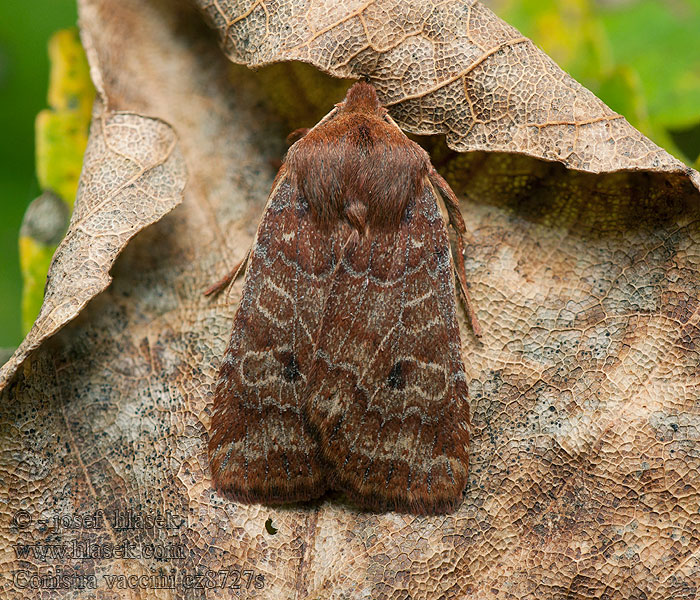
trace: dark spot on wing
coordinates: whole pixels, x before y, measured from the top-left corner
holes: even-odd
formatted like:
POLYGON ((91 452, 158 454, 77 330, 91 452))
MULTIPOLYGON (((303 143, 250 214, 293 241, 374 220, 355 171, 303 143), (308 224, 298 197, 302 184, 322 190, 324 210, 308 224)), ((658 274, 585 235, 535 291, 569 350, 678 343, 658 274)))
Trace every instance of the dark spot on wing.
POLYGON ((392 389, 399 390, 403 389, 405 385, 405 375, 402 368, 402 364, 399 360, 399 362, 395 363, 390 372, 387 381, 388 386, 392 389))
POLYGON ((291 354, 286 362, 284 366, 283 375, 284 379, 289 382, 295 382, 300 378, 301 374, 299 370, 299 365, 297 361, 295 356, 291 354))
POLYGON ((407 223, 411 222, 414 216, 415 208, 415 201, 413 197, 409 197, 401 219, 402 222, 407 223))

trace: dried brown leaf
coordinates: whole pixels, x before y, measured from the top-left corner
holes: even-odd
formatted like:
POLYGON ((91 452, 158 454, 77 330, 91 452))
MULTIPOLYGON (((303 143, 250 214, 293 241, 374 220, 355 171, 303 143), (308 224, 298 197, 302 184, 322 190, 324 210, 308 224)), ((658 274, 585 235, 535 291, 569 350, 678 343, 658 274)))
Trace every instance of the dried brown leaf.
MULTIPOLYGON (((285 131, 259 102, 258 76, 230 70, 186 6, 164 1, 82 0, 81 21, 108 106, 164 119, 177 133, 190 176, 181 207, 138 235, 114 264, 114 282, 49 343, 34 353, 4 391, 0 421, 1 531, 0 573, 8 574, 62 565, 96 576, 100 598, 168 598, 229 597, 235 590, 155 589, 151 579, 140 590, 109 590, 107 575, 148 575, 177 568, 180 574, 228 569, 249 570, 265 579, 262 588, 241 589, 242 597, 279 598, 695 598, 700 578, 700 408, 700 218, 697 193, 684 174, 634 172, 641 165, 618 158, 622 171, 599 175, 577 172, 523 154, 479 153, 456 154, 430 139, 434 159, 463 193, 462 212, 472 235, 466 268, 485 337, 478 343, 464 326, 462 332, 473 422, 469 483, 463 506, 453 515, 429 518, 357 511, 341 498, 281 509, 235 504, 214 492, 208 472, 206 442, 213 388, 241 286, 211 302, 200 293, 242 257, 251 240, 274 173, 268 162, 282 153, 285 131), (12 545, 74 542, 152 544, 184 550, 182 556, 77 559, 17 559, 12 545), (87 515, 97 511, 171 512, 173 527, 138 530, 41 527, 37 520, 58 514, 87 515)), ((4 597, 26 598, 9 575, 0 584, 4 597)), ((74 587, 65 596, 88 597, 95 592, 74 587)), ((336 47, 350 59, 353 46, 336 47)), ((388 29, 402 26, 384 17, 388 29)))
POLYGON ((181 202, 186 176, 186 169, 173 132, 167 124, 159 120, 135 114, 109 112, 98 102, 95 109, 76 202, 69 229, 54 256, 48 273, 43 305, 34 325, 10 360, 0 370, 0 390, 5 386, 30 353, 76 316, 92 298, 108 287, 112 279, 109 272, 119 254, 136 233, 159 219, 181 202))
POLYGON ((269 0, 242 1, 196 0, 219 32, 225 52, 232 61, 254 67, 285 60, 305 61, 336 77, 350 78, 369 77, 396 121, 408 131, 418 134, 445 133, 448 146, 460 152, 480 150, 521 153, 532 157, 558 161, 573 169, 597 173, 625 169, 640 169, 681 174, 700 187, 699 175, 646 138, 625 120, 567 74, 529 40, 476 0, 431 1, 417 0, 356 1, 333 3, 290 0, 282 4, 269 0))

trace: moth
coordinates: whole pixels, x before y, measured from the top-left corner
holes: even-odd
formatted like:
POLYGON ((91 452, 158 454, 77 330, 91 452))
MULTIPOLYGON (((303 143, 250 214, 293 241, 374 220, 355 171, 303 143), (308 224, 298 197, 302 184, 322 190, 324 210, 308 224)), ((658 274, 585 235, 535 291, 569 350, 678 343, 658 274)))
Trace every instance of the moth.
POLYGON ((210 468, 216 486, 237 501, 275 504, 312 500, 330 489, 342 491, 361 508, 431 514, 453 511, 460 503, 467 480, 470 419, 456 310, 455 283, 460 285, 475 334, 479 330, 467 294, 463 257, 464 224, 455 194, 431 164, 428 154, 401 131, 381 104, 373 85, 360 81, 350 88, 345 99, 291 146, 275 180, 249 256, 244 287, 216 387, 209 443, 210 468), (453 258, 440 196, 457 239, 457 252, 453 258))

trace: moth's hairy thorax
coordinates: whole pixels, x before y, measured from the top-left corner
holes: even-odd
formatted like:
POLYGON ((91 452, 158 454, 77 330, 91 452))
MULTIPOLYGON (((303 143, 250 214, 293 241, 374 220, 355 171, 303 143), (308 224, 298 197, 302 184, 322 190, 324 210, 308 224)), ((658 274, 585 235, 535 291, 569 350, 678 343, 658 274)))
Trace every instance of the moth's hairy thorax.
POLYGON ((306 200, 319 226, 326 230, 332 228, 340 221, 346 221, 361 233, 368 229, 381 229, 398 226, 404 214, 408 200, 421 193, 430 165, 428 156, 422 148, 407 138, 400 130, 369 110, 346 110, 342 108, 335 118, 315 128, 290 148, 286 163, 291 184, 306 200))

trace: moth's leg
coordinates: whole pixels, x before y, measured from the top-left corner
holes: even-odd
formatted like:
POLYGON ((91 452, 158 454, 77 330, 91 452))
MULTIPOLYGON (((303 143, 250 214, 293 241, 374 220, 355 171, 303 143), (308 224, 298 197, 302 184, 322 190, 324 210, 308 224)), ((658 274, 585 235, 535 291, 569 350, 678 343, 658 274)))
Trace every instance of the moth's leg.
POLYGON ((430 181, 439 191, 444 201, 450 224, 455 231, 457 244, 455 267, 458 285, 468 318, 473 332, 476 337, 482 337, 482 331, 474 309, 468 289, 464 260, 464 236, 467 232, 466 226, 462 217, 459 206, 459 201, 449 185, 441 175, 433 168, 429 174, 430 181))
POLYGON ((463 236, 460 232, 456 232, 457 248, 455 269, 462 297, 472 330, 475 336, 480 338, 482 335, 481 327, 474 310, 470 295, 467 286, 464 259, 464 240, 463 236))
POLYGON ((287 135, 286 141, 289 146, 293 145, 295 142, 303 138, 311 130, 308 128, 298 128, 287 135))
POLYGON ((233 269, 221 279, 208 288, 204 293, 205 296, 208 296, 217 294, 223 290, 240 276, 244 270, 250 254, 251 249, 248 249, 243 259, 235 265, 233 269))
MULTIPOLYGON (((291 146, 297 141, 303 138, 310 130, 309 128, 299 128, 289 133, 286 139, 287 145, 291 146)), ((268 162, 271 167, 277 171, 281 169, 283 165, 283 160, 276 158, 271 158, 268 162)))

